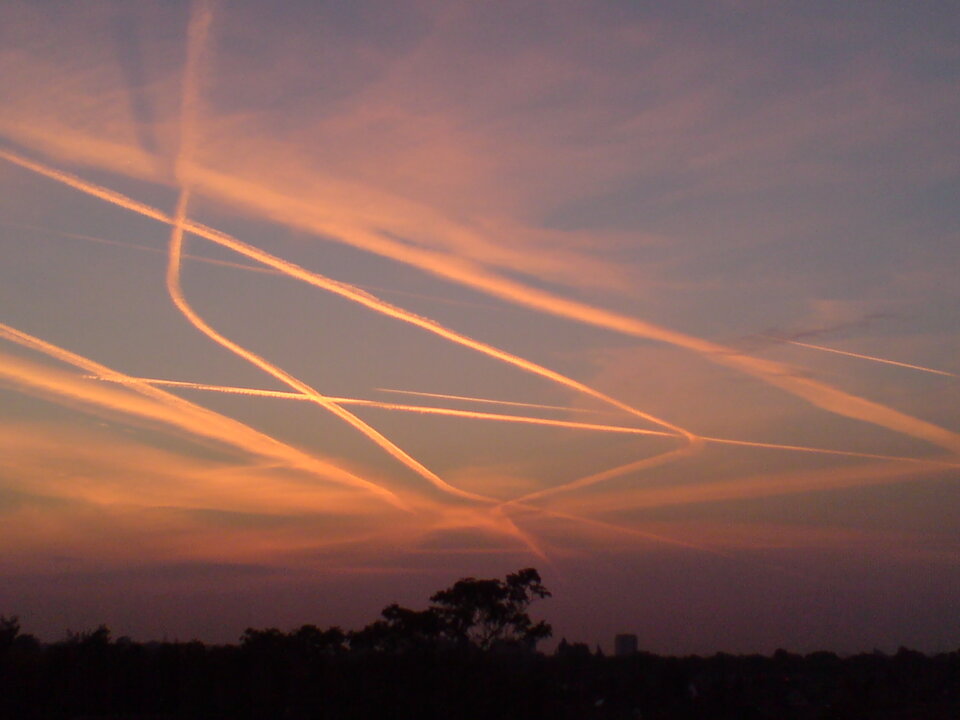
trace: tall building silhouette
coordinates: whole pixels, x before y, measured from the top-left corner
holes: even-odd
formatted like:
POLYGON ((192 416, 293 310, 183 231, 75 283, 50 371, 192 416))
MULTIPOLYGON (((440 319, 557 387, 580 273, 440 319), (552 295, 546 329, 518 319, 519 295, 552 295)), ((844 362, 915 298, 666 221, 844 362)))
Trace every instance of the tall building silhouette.
POLYGON ((636 634, 616 634, 614 646, 616 656, 625 656, 637 653, 638 649, 638 642, 636 634))

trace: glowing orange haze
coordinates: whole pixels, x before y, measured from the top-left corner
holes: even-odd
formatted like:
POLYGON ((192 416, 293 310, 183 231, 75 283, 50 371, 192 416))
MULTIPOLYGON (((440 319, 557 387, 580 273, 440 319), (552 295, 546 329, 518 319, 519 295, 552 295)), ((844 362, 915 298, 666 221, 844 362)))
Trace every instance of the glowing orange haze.
MULTIPOLYGON (((440 336, 602 400, 617 408, 659 424, 688 441, 687 446, 523 496, 511 501, 517 503, 593 485, 626 473, 644 470, 689 455, 704 439, 656 418, 560 374, 447 329, 437 323, 392 306, 357 288, 329 280, 185 218, 187 192, 183 192, 174 218, 124 196, 9 153, 0 151, 5 159, 87 192, 107 201, 172 226, 171 256, 168 284, 172 299, 192 324, 216 341, 289 385, 307 398, 322 405, 355 426, 393 455, 439 488, 466 498, 490 502, 491 498, 460 490, 443 481, 374 430, 327 398, 276 367, 218 334, 191 310, 179 290, 177 282, 182 231, 186 229, 296 278, 338 294, 376 311, 428 330, 440 336)), ((933 425, 809 380, 789 375, 789 371, 773 363, 735 354, 718 346, 640 323, 635 321, 517 286, 518 290, 510 299, 529 304, 532 298, 539 298, 534 304, 548 303, 551 312, 631 333, 654 337, 705 353, 709 359, 757 374, 772 384, 789 390, 839 413, 871 421, 952 449, 957 448, 957 435, 933 425)), ((737 440, 711 440, 758 447, 777 447, 817 452, 821 449, 737 440)), ((522 539, 539 554, 536 543, 501 515, 506 530, 522 539)), ((515 284, 497 281, 484 289, 496 292, 515 284)), ((877 458, 885 457, 876 454, 833 451, 839 454, 877 458)), ((933 460, 932 464, 939 468, 950 460, 933 460)), ((16 331, 8 328, 7 335, 12 338, 16 331)), ((653 431, 634 430, 647 435, 653 431)), ((138 382, 125 377, 124 382, 138 382)))
MULTIPOLYGON (((619 104, 625 75, 616 52, 665 53, 642 80, 659 95, 705 63, 712 69, 719 47, 692 44, 676 55, 667 20, 621 27, 606 16, 595 51, 607 60, 575 71, 579 34, 590 19, 560 24, 562 54, 535 46, 491 59, 456 32, 458 21, 484 11, 466 4, 418 17, 419 45, 405 53, 368 40, 342 74, 365 78, 351 95, 324 97, 310 117, 308 100, 247 108, 239 97, 271 97, 271 60, 297 67, 318 60, 265 45, 252 52, 265 73, 228 92, 223 74, 241 59, 219 33, 242 26, 244 8, 196 0, 175 45, 160 42, 116 67, 84 32, 105 23, 126 39, 123 23, 104 8, 64 12, 65 27, 81 27, 76 45, 27 4, 6 11, 39 38, 8 43, 0 69, 23 68, 22 77, 5 79, 9 100, 0 112, 1 169, 107 210, 160 223, 167 236, 164 307, 202 343, 288 389, 237 387, 249 381, 154 367, 138 368, 56 338, 59 316, 13 312, 0 329, 0 385, 60 407, 72 421, 0 418, 0 512, 8 490, 28 498, 0 522, 0 543, 12 550, 4 565, 25 573, 33 560, 61 547, 115 566, 172 561, 250 563, 341 572, 397 572, 412 555, 471 554, 543 562, 562 580, 562 565, 649 547, 808 582, 812 576, 764 557, 767 549, 854 547, 885 557, 942 558, 919 533, 822 526, 801 516, 793 523, 710 514, 721 505, 840 492, 955 479, 960 463, 960 434, 949 429, 951 414, 856 377, 855 381, 738 350, 712 330, 680 331, 676 315, 632 310, 631 299, 671 305, 654 263, 637 273, 590 251, 602 243, 650 244, 652 257, 668 238, 635 226, 624 232, 584 220, 610 197, 675 165, 710 173, 715 198, 767 192, 751 173, 711 174, 743 157, 780 157, 780 146, 819 147, 823 132, 848 138, 887 115, 873 106, 841 117, 831 103, 870 82, 855 73, 821 96, 791 95, 742 115, 733 132, 707 131, 704 118, 714 116, 712 82, 665 101, 667 112, 619 104), (186 259, 221 267, 266 273, 346 304, 325 318, 326 341, 336 354, 356 309, 415 337, 429 371, 451 351, 454 388, 377 377, 355 392, 260 341, 242 302, 227 316, 205 311, 207 298, 182 279, 186 259), (663 346, 725 374, 725 386, 679 382, 656 399, 582 370, 585 348, 539 347, 465 319, 415 312, 382 300, 363 284, 337 280, 345 268, 248 241, 228 223, 241 217, 297 233, 298 251, 319 246, 417 277, 414 298, 489 310, 469 300, 442 297, 443 289, 480 293, 504 313, 504 327, 520 316, 533 337, 554 327, 607 342, 663 346), (673 400, 681 395, 692 405, 719 403, 757 418, 751 429, 714 428, 673 400), (555 118, 531 110, 526 145, 511 134, 517 107, 572 104, 555 118), (454 421, 476 421, 489 434, 460 460, 454 421), (444 428, 430 444, 389 417, 402 412, 444 428), (480 83, 465 95, 458 64, 512 80, 480 83), (299 441, 289 419, 305 408, 321 416, 299 441), (498 376, 572 396, 523 396, 498 376), (386 402, 364 396, 371 390, 415 396, 432 405, 386 402), (185 253, 190 235, 232 259, 185 253), (538 138, 555 132, 568 151, 565 165, 551 159, 558 146, 538 138), (578 203, 547 223, 556 193, 578 203), (213 407, 241 408, 234 417, 180 396, 200 391, 213 407), (517 459, 498 461, 497 443, 522 445, 517 459), (143 64, 150 56, 180 59, 156 74, 143 64), (246 423, 238 419, 260 401, 270 410, 246 423), (748 407, 757 397, 782 410, 782 416, 748 407), (520 438, 553 431, 544 450, 520 438), (584 103, 581 83, 611 107, 584 103), (485 117, 480 99, 492 96, 497 122, 485 117), (80 47, 75 65, 57 58, 80 47), (492 150, 521 160, 487 160, 492 150), (43 507, 55 500, 70 504, 66 511, 43 507), (615 416, 586 423, 581 413, 615 416), (652 167, 634 175, 638 156, 652 167), (576 166, 582 183, 563 176, 576 166), (671 521, 677 507, 693 513, 671 521)), ((947 383, 958 374, 915 363, 767 334, 777 350, 863 360, 871 371, 911 370, 922 381, 947 383)), ((668 177, 643 212, 710 191, 707 185, 674 190, 668 177)), ((61 268, 53 261, 48 283, 66 288, 94 267, 61 268)), ((401 368, 390 352, 405 349, 385 334, 375 340, 385 368, 401 368)), ((307 320, 291 311, 275 329, 295 335, 313 332, 307 320)), ((51 232, 120 247, 157 248, 51 228, 51 232)), ((735 78, 767 77, 753 58, 730 69, 735 78)), ((800 195, 819 168, 797 161, 800 195)), ((0 225, 26 233, 37 226, 29 217, 0 225)), ((759 220, 749 231, 760 236, 770 229, 759 220)), ((820 285, 811 297, 832 298, 820 285)))

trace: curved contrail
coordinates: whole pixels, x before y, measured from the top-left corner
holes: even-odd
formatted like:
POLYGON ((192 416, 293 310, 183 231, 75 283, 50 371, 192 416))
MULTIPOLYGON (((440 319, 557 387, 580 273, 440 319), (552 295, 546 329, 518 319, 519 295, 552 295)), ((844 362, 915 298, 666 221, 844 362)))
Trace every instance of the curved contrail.
POLYGON ((449 484, 404 451, 383 435, 357 417, 311 387, 258 355, 234 342, 214 329, 195 312, 183 295, 179 282, 180 253, 182 245, 183 223, 189 191, 184 189, 180 195, 171 235, 169 262, 166 281, 168 291, 174 304, 185 318, 198 330, 213 341, 297 391, 306 399, 319 405, 362 433, 389 454, 442 491, 468 499, 490 503, 497 501, 492 498, 462 490, 449 484))
POLYGON ((928 422, 800 375, 783 364, 743 354, 725 346, 632 317, 540 290, 479 267, 469 260, 394 240, 384 234, 357 227, 355 223, 337 223, 329 217, 319 217, 316 206, 258 186, 227 183, 231 178, 204 168, 199 172, 201 185, 213 195, 236 201, 242 200, 266 214, 269 218, 415 267, 425 272, 463 285, 514 304, 624 335, 658 341, 694 352, 715 363, 752 376, 834 414, 874 424, 960 454, 960 435, 928 422))
MULTIPOLYGON (((183 231, 202 237, 302 281, 329 291, 380 313, 423 329, 451 341, 597 399, 620 410, 668 429, 684 439, 690 445, 699 446, 699 437, 690 431, 637 409, 604 393, 560 373, 447 328, 437 322, 390 304, 361 289, 329 278, 277 257, 226 234, 190 220, 184 220, 183 231)), ((75 176, 1 149, 0 157, 22 167, 128 210, 169 225, 174 224, 174 219, 166 213, 112 190, 81 179, 75 176)))
MULTIPOLYGON (((791 369, 779 363, 743 355, 721 345, 673 331, 627 316, 562 298, 456 263, 440 266, 424 261, 423 269, 521 305, 627 335, 657 340, 696 352, 717 363, 749 374, 832 413, 874 424, 936 445, 960 455, 960 435, 909 415, 847 393, 812 379, 797 376, 791 369)), ((187 221, 186 230, 310 284, 321 287, 379 312, 422 328, 447 339, 509 363, 601 400, 625 411, 677 431, 691 444, 698 443, 696 435, 645 413, 574 380, 450 330, 433 321, 388 304, 361 290, 309 271, 198 223, 187 221)), ((112 203, 164 223, 171 224, 172 218, 160 211, 116 192, 1 149, 0 156, 8 161, 112 203)), ((396 257, 402 261, 410 263, 410 258, 396 257)), ((438 261, 445 257, 433 252, 438 261)))
POLYGON ((491 498, 461 490, 447 483, 376 430, 311 387, 270 362, 226 337, 208 324, 192 307, 184 297, 180 283, 180 268, 187 207, 191 193, 191 186, 186 173, 186 164, 194 152, 201 54, 212 22, 212 11, 207 1, 198 0, 194 6, 188 29, 187 56, 183 77, 180 121, 180 145, 174 163, 174 174, 181 187, 171 227, 166 282, 168 293, 175 306, 191 325, 216 343, 300 393, 309 400, 319 405, 360 432, 397 460, 442 491, 468 499, 491 503, 496 501, 491 498))

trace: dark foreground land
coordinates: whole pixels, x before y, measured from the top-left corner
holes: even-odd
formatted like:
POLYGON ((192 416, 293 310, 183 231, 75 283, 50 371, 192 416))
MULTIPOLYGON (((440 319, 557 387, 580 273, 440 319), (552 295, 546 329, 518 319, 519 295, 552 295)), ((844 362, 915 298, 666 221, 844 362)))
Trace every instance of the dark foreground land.
POLYGON ((198 642, 140 644, 94 632, 47 646, 26 639, 8 648, 0 659, 0 717, 20 720, 56 718, 228 718, 233 719, 390 718, 785 718, 960 718, 960 651, 928 657, 905 649, 892 656, 869 654, 841 659, 829 652, 802 656, 779 652, 773 656, 660 657, 641 653, 626 657, 599 657, 581 645, 567 646, 550 656, 514 648, 409 648, 396 651, 336 648, 310 641, 308 633, 274 634, 247 636, 239 646, 206 646, 198 642))
POLYGON ((119 720, 365 720, 387 718, 419 720, 570 719, 691 719, 695 718, 934 720, 960 720, 960 651, 930 656, 904 649, 891 656, 874 653, 842 658, 826 651, 802 656, 780 651, 771 656, 661 657, 645 653, 607 658, 581 644, 562 641, 552 656, 535 652, 536 642, 551 634, 549 623, 532 621, 527 611, 532 602, 549 596, 536 570, 528 567, 501 580, 465 578, 431 596, 431 606, 421 612, 390 604, 376 621, 356 632, 306 625, 292 631, 247 629, 237 645, 205 645, 198 641, 137 643, 127 638, 112 640, 108 628, 68 635, 63 641, 46 645, 21 632, 17 619, 0 616, 0 720, 78 720, 86 717, 119 720))

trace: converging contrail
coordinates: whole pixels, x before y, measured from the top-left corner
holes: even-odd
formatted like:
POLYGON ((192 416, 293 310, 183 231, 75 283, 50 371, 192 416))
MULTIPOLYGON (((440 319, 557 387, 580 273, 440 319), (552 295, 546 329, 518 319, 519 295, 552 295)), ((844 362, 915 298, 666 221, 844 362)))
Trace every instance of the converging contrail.
MULTIPOLYGON (((421 268, 515 303, 623 334, 657 340, 693 351, 719 364, 739 370, 784 390, 830 412, 877 425, 921 439, 960 455, 960 435, 933 424, 796 374, 782 364, 744 355, 717 344, 663 328, 626 316, 555 296, 460 264, 448 262, 445 256, 427 253, 421 268), (436 262, 426 262, 435 255, 436 262)), ((323 277, 198 223, 186 222, 186 230, 310 284, 321 287, 379 312, 422 328, 447 339, 599 399, 620 409, 676 431, 693 445, 698 441, 694 434, 647 414, 572 379, 450 330, 433 321, 388 304, 359 289, 323 277)), ((0 149, 0 157, 20 166, 117 205, 168 224, 173 220, 160 211, 118 193, 0 149)), ((407 263, 411 260, 385 248, 386 240, 378 237, 378 252, 407 263)), ((414 252, 405 245, 406 252, 414 252)))
MULTIPOLYGON (((801 375, 783 364, 747 355, 719 344, 612 311, 593 306, 532 287, 479 267, 469 259, 395 240, 383 232, 365 229, 350 221, 339 222, 328 212, 322 215, 314 203, 307 203, 260 186, 235 181, 230 177, 205 168, 200 173, 204 187, 214 194, 258 209, 271 219, 386 257, 517 305, 624 335, 658 341, 699 354, 709 361, 746 374, 802 399, 814 406, 835 414, 887 428, 960 454, 960 435, 928 422, 801 375)), ((451 225, 450 233, 458 229, 451 225)))
POLYGON ((629 472, 638 472, 662 465, 675 459, 679 459, 686 454, 687 448, 683 447, 664 454, 660 454, 632 462, 627 465, 598 473, 559 485, 526 494, 518 498, 502 503, 501 507, 517 503, 523 503, 560 493, 567 492, 597 484, 629 472))
POLYGON ((189 192, 185 190, 180 194, 170 242, 170 259, 167 276, 167 286, 171 299, 183 315, 195 328, 215 342, 297 391, 306 399, 319 405, 362 433, 389 454, 442 491, 468 499, 484 502, 496 502, 491 498, 462 490, 449 484, 409 455, 380 433, 357 417, 311 387, 263 358, 227 338, 207 324, 192 308, 183 296, 179 283, 180 250, 182 246, 183 220, 189 192))
POLYGON ((461 490, 447 483, 376 430, 311 387, 258 355, 229 339, 210 326, 190 305, 184 297, 180 284, 180 267, 187 208, 191 191, 184 173, 185 163, 192 153, 194 143, 200 55, 213 16, 206 2, 200 2, 192 15, 188 35, 188 57, 184 73, 181 112, 181 145, 175 163, 175 174, 181 187, 171 227, 166 284, 170 298, 181 313, 196 329, 218 344, 287 385, 359 431, 390 455, 442 491, 465 498, 485 502, 496 502, 491 498, 461 490))
MULTIPOLYGON (((608 433, 658 437, 677 437, 674 433, 626 426, 583 422, 417 405, 410 405, 347 397, 328 397, 327 399, 340 405, 353 405, 385 410, 519 424, 524 424, 608 433)), ((741 440, 708 436, 699 436, 704 443, 855 458, 881 460, 945 467, 960 468, 960 462, 928 458, 916 458, 809 446, 741 440)), ((178 387, 194 390, 297 401, 309 401, 309 397, 297 392, 278 391, 151 378, 137 377, 129 381, 160 386, 178 387)), ((646 458, 596 474, 605 476, 596 481, 608 479, 640 468, 635 466, 648 460, 646 458)), ((117 383, 126 381, 89 375, 87 379, 117 383)), ((553 491, 559 491, 562 486, 557 486, 553 491)))
POLYGON ((880 363, 886 364, 949 377, 960 377, 958 374, 922 366, 859 353, 850 352, 824 346, 807 343, 772 335, 761 334, 761 337, 796 346, 880 363))
MULTIPOLYGON (((438 336, 595 398, 618 409, 671 430, 694 446, 699 442, 697 436, 687 430, 637 409, 578 381, 530 361, 451 330, 430 319, 415 314, 390 304, 354 286, 333 280, 270 254, 202 224, 184 220, 184 231, 202 237, 302 281, 329 291, 385 315, 421 328, 438 336)), ((0 157, 27 169, 115 205, 169 225, 174 224, 174 219, 162 211, 134 200, 122 194, 4 150, 0 150, 0 157)))

